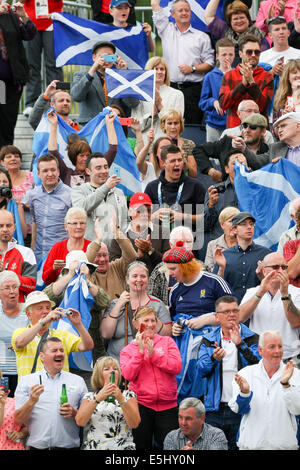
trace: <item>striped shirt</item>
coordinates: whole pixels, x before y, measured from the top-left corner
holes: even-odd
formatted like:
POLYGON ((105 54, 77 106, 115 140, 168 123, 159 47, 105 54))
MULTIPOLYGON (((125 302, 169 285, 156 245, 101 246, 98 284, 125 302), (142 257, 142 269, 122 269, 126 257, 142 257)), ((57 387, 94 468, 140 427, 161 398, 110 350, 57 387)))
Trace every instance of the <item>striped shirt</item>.
MULTIPOLYGON (((11 342, 15 352, 16 356, 18 376, 19 378, 26 375, 30 374, 32 369, 37 348, 41 336, 38 335, 22 349, 18 349, 15 344, 16 338, 28 328, 32 326, 31 324, 24 328, 19 328, 14 331, 11 342)), ((65 355, 64 366, 62 370, 69 371, 69 364, 68 357, 71 352, 78 352, 78 347, 81 341, 81 338, 67 331, 56 329, 58 330, 49 330, 49 336, 54 336, 61 339, 64 347, 65 355)), ((38 359, 36 369, 37 372, 43 369, 43 365, 39 357, 38 359)))
MULTIPOLYGON (((228 450, 227 440, 224 433, 221 429, 214 427, 204 422, 203 430, 199 436, 192 444, 193 450, 228 450)), ((163 450, 180 450, 186 445, 190 438, 186 436, 182 433, 180 429, 172 431, 168 433, 164 441, 163 450)))

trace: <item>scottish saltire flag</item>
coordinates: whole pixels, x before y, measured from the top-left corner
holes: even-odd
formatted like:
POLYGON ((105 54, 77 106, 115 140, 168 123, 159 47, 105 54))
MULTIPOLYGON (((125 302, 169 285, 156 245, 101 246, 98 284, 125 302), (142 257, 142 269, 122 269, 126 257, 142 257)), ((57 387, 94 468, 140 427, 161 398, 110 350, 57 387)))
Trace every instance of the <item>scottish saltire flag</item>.
MULTIPOLYGON (((207 27, 204 21, 204 11, 206 7, 210 0, 188 0, 190 5, 192 14, 191 15, 191 25, 195 28, 205 32, 207 32, 207 27)), ((174 21, 170 13, 173 0, 161 0, 160 5, 165 11, 169 16, 170 21, 174 21)), ((223 9, 224 1, 220 0, 217 10, 216 15, 223 19, 223 9)))
POLYGON ((253 214, 256 220, 255 234, 254 236, 255 242, 276 251, 280 235, 291 226, 291 220, 288 209, 290 201, 300 196, 300 167, 283 158, 276 163, 270 163, 258 170, 249 173, 243 164, 235 163, 235 173, 234 184, 241 211, 247 211, 253 214))
POLYGON ((67 64, 88 65, 92 65, 92 54, 91 50, 94 44, 99 41, 110 41, 115 45, 117 54, 121 56, 126 63, 128 68, 140 69, 144 67, 148 59, 148 42, 147 37, 140 24, 127 29, 117 27, 82 18, 66 13, 53 13, 51 17, 53 21, 54 43, 54 49, 56 60, 56 66, 62 66, 67 64))
POLYGON ((17 203, 15 199, 9 199, 6 209, 11 212, 12 212, 16 226, 15 233, 14 231, 13 237, 17 240, 18 244, 25 246, 24 245, 24 240, 23 235, 18 209, 17 203))
MULTIPOLYGON (((91 317, 90 310, 94 302, 94 298, 89 292, 85 276, 84 274, 80 274, 80 264, 77 272, 66 288, 64 298, 60 305, 63 308, 72 308, 80 312, 83 325, 88 331, 91 321, 91 317)), ((79 369, 81 370, 92 371, 92 351, 87 351, 83 352, 79 352, 71 353, 69 357, 69 364, 70 368, 79 369)), ((78 336, 79 335, 77 330, 67 317, 63 317, 58 321, 53 323, 52 328, 66 330, 78 336)))
POLYGON ((132 70, 110 69, 106 69, 105 74, 105 78, 108 95, 112 98, 116 98, 135 97, 140 100, 154 103, 155 89, 155 70, 132 70))
MULTIPOLYGON (((57 135, 58 151, 68 167, 74 168, 68 157, 66 149, 68 135, 76 132, 79 136, 87 139, 93 152, 100 152, 104 154, 108 149, 109 145, 105 120, 105 115, 111 112, 111 108, 107 107, 90 121, 79 131, 74 130, 62 119, 58 115, 58 128, 57 135)), ((118 149, 113 164, 110 169, 110 173, 117 172, 121 179, 118 187, 123 190, 125 196, 129 196, 136 192, 140 192, 142 187, 140 176, 136 163, 136 158, 130 147, 118 118, 116 117, 114 121, 114 125, 118 140, 118 149)), ((37 171, 36 163, 38 158, 43 154, 48 152, 48 145, 50 125, 47 118, 48 110, 41 120, 34 134, 33 143, 33 151, 36 156, 34 160, 32 170, 35 183, 37 185, 41 184, 37 171)))

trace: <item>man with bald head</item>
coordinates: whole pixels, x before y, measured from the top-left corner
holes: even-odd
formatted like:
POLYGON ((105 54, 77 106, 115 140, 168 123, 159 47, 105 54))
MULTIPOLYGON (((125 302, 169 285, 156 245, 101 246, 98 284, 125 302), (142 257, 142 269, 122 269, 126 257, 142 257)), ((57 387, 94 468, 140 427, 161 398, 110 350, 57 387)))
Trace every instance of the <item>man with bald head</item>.
POLYGON ((36 259, 33 251, 29 248, 18 244, 16 240, 13 237, 16 227, 13 214, 9 211, 4 209, 0 211, 0 272, 7 270, 15 272, 18 276, 20 281, 19 294, 19 301, 24 302, 25 297, 31 292, 35 290, 37 273, 36 259))
POLYGON ((283 345, 283 359, 285 363, 292 358, 297 368, 300 368, 300 347, 299 343, 300 321, 300 289, 290 284, 287 269, 287 264, 283 256, 279 252, 267 254, 263 260, 262 267, 263 280, 260 285, 253 288, 248 289, 241 302, 240 309, 240 322, 244 322, 250 318, 249 328, 257 334, 261 334, 268 329, 276 329, 281 333, 283 345))

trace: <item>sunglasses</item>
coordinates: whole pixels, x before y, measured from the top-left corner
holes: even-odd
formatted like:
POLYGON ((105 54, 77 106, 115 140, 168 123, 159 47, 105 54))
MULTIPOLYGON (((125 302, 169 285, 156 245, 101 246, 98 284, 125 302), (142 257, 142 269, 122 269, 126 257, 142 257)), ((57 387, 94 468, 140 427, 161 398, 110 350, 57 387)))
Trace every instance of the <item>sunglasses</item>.
POLYGON ((274 21, 278 19, 283 20, 285 21, 283 22, 286 22, 286 18, 283 16, 278 16, 276 17, 271 17, 268 21, 268 25, 272 23, 274 21))
POLYGON ((283 270, 287 270, 288 268, 288 266, 286 265, 268 265, 270 266, 266 266, 264 267, 272 268, 274 270, 279 270, 281 268, 283 270))
POLYGON ((251 125, 247 123, 243 123, 242 125, 243 129, 251 128, 249 129, 254 130, 256 130, 261 127, 256 125, 251 125))
POLYGON ((260 49, 254 49, 256 50, 250 49, 246 49, 245 52, 246 55, 250 57, 251 56, 254 54, 257 57, 259 57, 261 52, 260 49))

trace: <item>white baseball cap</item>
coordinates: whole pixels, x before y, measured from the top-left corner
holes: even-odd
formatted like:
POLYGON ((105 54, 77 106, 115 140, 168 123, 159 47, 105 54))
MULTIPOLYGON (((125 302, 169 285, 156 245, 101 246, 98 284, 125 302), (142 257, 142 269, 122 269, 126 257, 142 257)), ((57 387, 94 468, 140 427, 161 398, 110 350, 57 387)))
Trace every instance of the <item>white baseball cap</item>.
POLYGON ((277 119, 273 125, 273 127, 276 127, 278 123, 284 120, 285 119, 289 118, 295 120, 296 122, 300 122, 300 112, 291 112, 289 113, 283 114, 282 116, 277 119))
POLYGON ((26 311, 30 306, 41 302, 46 302, 44 301, 50 302, 51 306, 51 308, 55 307, 55 302, 51 301, 47 295, 42 291, 36 291, 29 293, 25 301, 24 306, 24 311, 26 311))

